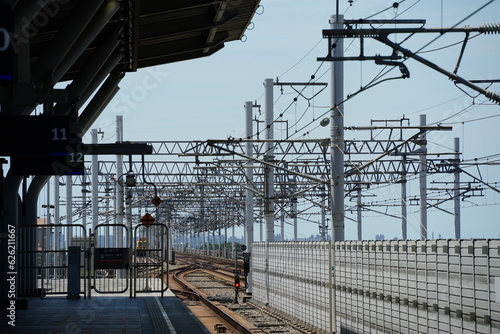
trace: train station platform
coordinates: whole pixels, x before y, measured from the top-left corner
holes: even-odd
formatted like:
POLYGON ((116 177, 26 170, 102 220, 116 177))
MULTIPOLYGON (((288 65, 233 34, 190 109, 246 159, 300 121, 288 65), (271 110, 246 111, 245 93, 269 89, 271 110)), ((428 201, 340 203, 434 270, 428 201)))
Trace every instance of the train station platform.
POLYGON ((49 296, 43 299, 37 298, 29 298, 27 310, 15 310, 15 326, 9 325, 6 309, 1 309, 2 319, 0 325, 0 333, 22 333, 53 334, 57 333, 88 334, 157 333, 179 334, 183 333, 196 334, 206 334, 210 333, 182 302, 168 290, 163 298, 158 294, 139 295, 135 298, 131 298, 126 294, 93 295, 90 299, 69 300, 62 296, 49 296))

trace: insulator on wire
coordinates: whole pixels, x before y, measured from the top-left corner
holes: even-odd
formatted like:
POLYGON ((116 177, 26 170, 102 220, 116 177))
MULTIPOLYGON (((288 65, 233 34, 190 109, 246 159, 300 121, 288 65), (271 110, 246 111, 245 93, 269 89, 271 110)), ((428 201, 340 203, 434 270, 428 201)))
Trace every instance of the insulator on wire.
POLYGON ((500 104, 500 95, 496 93, 490 91, 486 91, 486 93, 484 95, 492 101, 498 104, 500 104))
POLYGON ((482 26, 483 30, 484 33, 489 34, 493 34, 500 33, 500 23, 492 23, 490 24, 486 24, 482 26))

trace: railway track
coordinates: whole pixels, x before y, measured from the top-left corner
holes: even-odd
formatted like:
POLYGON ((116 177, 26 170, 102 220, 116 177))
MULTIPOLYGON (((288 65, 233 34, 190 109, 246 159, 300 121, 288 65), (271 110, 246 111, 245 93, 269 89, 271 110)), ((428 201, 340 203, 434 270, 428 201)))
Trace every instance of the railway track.
POLYGON ((173 276, 174 280, 183 287, 183 291, 176 291, 171 289, 174 293, 189 294, 191 298, 195 297, 194 298, 200 301, 214 312, 227 323, 232 327, 238 331, 239 333, 246 334, 256 333, 256 331, 247 327, 241 323, 241 319, 236 319, 233 315, 226 311, 221 307, 219 302, 216 302, 209 300, 208 296, 197 289, 192 285, 187 282, 184 278, 185 274, 198 270, 191 266, 178 270, 173 276))
POLYGON ((175 274, 172 274, 171 290, 175 293, 192 300, 198 300, 215 312, 233 329, 229 330, 235 333, 269 334, 273 333, 292 334, 314 333, 286 319, 250 302, 243 302, 246 296, 241 290, 241 296, 235 301, 234 275, 232 271, 231 262, 221 259, 215 260, 184 255, 176 258, 185 266, 176 270, 175 274), (178 288, 174 288, 174 281, 178 288))

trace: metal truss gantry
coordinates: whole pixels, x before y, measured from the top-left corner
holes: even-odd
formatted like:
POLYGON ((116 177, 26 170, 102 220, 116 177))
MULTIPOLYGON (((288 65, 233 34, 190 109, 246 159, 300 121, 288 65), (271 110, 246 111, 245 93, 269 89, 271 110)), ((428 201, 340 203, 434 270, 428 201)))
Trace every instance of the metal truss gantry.
MULTIPOLYGON (((153 147, 153 154, 145 160, 130 159, 123 162, 122 170, 127 170, 136 175, 138 186, 127 189, 133 192, 134 221, 138 221, 143 212, 154 210, 169 220, 176 230, 194 234, 245 225, 245 193, 250 190, 256 200, 253 209, 254 221, 262 221, 266 197, 264 188, 265 178, 265 168, 268 164, 274 168, 274 220, 279 224, 296 224, 298 219, 317 223, 320 228, 320 233, 326 239, 327 213, 330 209, 329 180, 331 162, 328 153, 329 139, 318 139, 274 141, 274 158, 270 162, 263 159, 267 148, 267 140, 228 139, 224 140, 143 142, 153 147), (164 201, 157 209, 152 205, 151 200, 156 194, 164 201), (246 148, 249 142, 253 149, 252 158, 248 156, 246 148), (246 171, 249 167, 253 169, 253 177, 249 179, 246 171)), ((373 126, 353 128, 349 130, 382 131, 387 134, 387 138, 379 140, 374 139, 345 141, 345 193, 347 198, 356 199, 355 205, 350 201, 346 206, 346 210, 378 211, 372 207, 389 205, 374 200, 361 202, 364 191, 386 185, 400 184, 405 187, 407 182, 416 182, 422 172, 422 160, 427 174, 455 174, 460 172, 459 152, 425 152, 426 141, 422 141, 419 136, 423 132, 442 130, 450 130, 450 128, 425 126, 373 126), (414 135, 404 138, 403 132, 413 131, 414 135), (427 159, 421 160, 423 154, 427 159)), ((102 158, 98 161, 99 193, 109 196, 119 186, 116 159, 109 160, 102 158)), ((481 190, 480 186, 462 187, 461 197, 481 190)), ((440 209, 439 205, 446 201, 442 200, 435 203, 427 203, 426 207, 440 209)), ((86 183, 77 178, 73 184, 86 183)), ((453 184, 447 191, 453 193, 453 184)), ((115 213, 107 207, 108 214, 115 213)), ((399 203, 402 207, 409 203, 399 203)))

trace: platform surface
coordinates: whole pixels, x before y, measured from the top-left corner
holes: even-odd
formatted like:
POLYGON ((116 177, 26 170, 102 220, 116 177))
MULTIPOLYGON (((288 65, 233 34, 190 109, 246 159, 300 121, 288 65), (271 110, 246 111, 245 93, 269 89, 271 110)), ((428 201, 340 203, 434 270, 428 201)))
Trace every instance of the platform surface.
POLYGON ((91 299, 68 300, 63 296, 46 297, 45 299, 37 298, 30 298, 28 310, 15 310, 15 327, 8 324, 7 310, 1 309, 0 333, 24 333, 51 334, 56 333, 89 334, 158 333, 183 334, 206 334, 210 333, 182 302, 169 291, 162 298, 158 293, 148 294, 143 294, 131 299, 128 294, 115 295, 111 294, 105 295, 93 294, 91 299))

